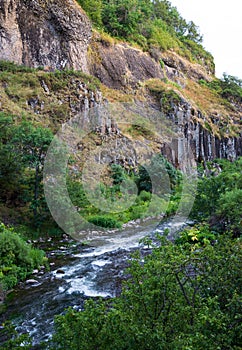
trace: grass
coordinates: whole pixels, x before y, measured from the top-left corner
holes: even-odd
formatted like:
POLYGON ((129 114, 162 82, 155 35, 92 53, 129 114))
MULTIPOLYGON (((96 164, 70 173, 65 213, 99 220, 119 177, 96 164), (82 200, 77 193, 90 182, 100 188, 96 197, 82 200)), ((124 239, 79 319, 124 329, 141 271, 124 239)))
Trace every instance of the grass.
POLYGON ((106 98, 109 102, 114 103, 119 103, 132 102, 134 101, 134 97, 133 94, 129 93, 126 93, 122 91, 114 89, 112 89, 102 84, 100 89, 102 93, 104 98, 106 98))
POLYGON ((62 71, 46 72, 40 69, 34 69, 26 67, 18 66, 10 62, 0 61, 0 82, 1 110, 12 115, 16 115, 21 121, 21 116, 24 115, 34 121, 46 126, 50 126, 54 129, 69 118, 71 114, 71 107, 70 103, 73 105, 80 106, 80 101, 85 95, 89 97, 91 92, 95 92, 101 88, 101 82, 96 78, 79 71, 67 70, 62 71), (47 86, 49 92, 44 90, 43 83, 47 86), (84 86, 81 89, 80 85, 84 86))
POLYGON ((208 87, 191 80, 187 80, 186 86, 182 92, 184 96, 196 109, 201 111, 203 115, 203 118, 197 118, 197 121, 202 125, 208 130, 219 137, 224 136, 226 137, 231 136, 237 136, 239 131, 242 128, 239 126, 240 120, 240 116, 234 111, 233 107, 229 102, 224 100, 219 94, 212 90, 208 87))
POLYGON ((192 117, 195 122, 199 122, 202 126, 213 134, 219 137, 227 137, 232 136, 236 137, 241 132, 240 115, 234 109, 231 103, 221 97, 217 92, 212 90, 207 86, 191 79, 186 79, 186 83, 184 88, 182 88, 173 82, 166 79, 162 80, 158 79, 149 79, 144 84, 148 91, 160 101, 161 99, 162 110, 166 115, 173 110, 171 109, 172 103, 178 104, 182 98, 189 102, 194 110, 194 116, 192 117), (202 112, 202 117, 198 117, 198 111, 202 112))

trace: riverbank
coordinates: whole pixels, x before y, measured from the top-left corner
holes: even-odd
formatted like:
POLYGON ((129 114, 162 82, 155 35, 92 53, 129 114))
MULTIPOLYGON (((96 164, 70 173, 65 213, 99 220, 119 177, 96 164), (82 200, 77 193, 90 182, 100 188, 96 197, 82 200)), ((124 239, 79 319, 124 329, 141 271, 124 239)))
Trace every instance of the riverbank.
MULTIPOLYGON (((38 283, 31 283, 21 282, 8 297, 6 301, 6 310, 0 317, 0 323, 4 323, 8 319, 12 320, 18 332, 30 334, 35 344, 46 340, 51 336, 54 320, 54 316, 63 312, 65 308, 71 306, 75 309, 81 309, 86 298, 95 298, 102 297, 104 298, 113 297, 120 294, 124 271, 128 266, 131 254, 136 249, 140 248, 148 254, 148 247, 140 246, 139 241, 146 236, 154 234, 153 225, 147 222, 143 230, 131 223, 129 227, 122 231, 114 230, 94 236, 85 244, 76 242, 69 237, 64 237, 60 241, 47 239, 46 242, 42 239, 35 243, 40 248, 45 249, 50 262, 50 271, 41 270, 29 277, 38 283)), ((172 223, 168 222, 161 224, 157 230, 160 234, 171 227, 172 223)))

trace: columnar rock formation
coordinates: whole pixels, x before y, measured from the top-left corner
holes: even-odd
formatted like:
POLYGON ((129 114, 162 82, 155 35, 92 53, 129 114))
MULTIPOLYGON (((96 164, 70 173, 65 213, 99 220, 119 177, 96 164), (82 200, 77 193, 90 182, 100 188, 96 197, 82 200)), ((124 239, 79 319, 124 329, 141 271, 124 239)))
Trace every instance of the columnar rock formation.
MULTIPOLYGON (((210 81, 214 72, 210 71, 208 67, 190 62, 173 51, 162 53, 158 50, 152 50, 148 53, 124 43, 116 43, 95 32, 92 33, 91 23, 84 12, 75 0, 0 0, 0 60, 6 60, 33 67, 44 66, 46 70, 62 70, 66 68, 87 72, 98 78, 105 85, 112 89, 120 90, 124 93, 128 91, 136 102, 141 94, 141 100, 151 106, 162 110, 162 104, 159 105, 159 98, 154 101, 154 97, 147 90, 142 94, 141 90, 145 88, 146 81, 154 77, 163 82, 168 81, 179 88, 182 95, 186 82, 210 81)), ((238 132, 221 136, 206 127, 207 119, 215 119, 208 114, 205 119, 204 114, 194 107, 191 101, 187 102, 186 97, 172 103, 172 110, 165 115, 179 127, 180 136, 172 151, 167 143, 163 143, 162 150, 175 164, 179 165, 180 160, 186 152, 187 146, 189 144, 197 160, 211 160, 217 157, 224 157, 232 160, 242 154, 242 142, 238 132)), ((45 118, 49 112, 44 101, 58 105, 54 112, 58 114, 61 108, 61 115, 55 118, 64 123, 65 118, 75 117, 81 113, 84 121, 88 116, 89 109, 102 103, 101 93, 88 88, 80 79, 72 79, 64 90, 60 89, 58 93, 51 91, 44 79, 39 74, 38 78, 44 91, 39 88, 37 96, 33 93, 26 101, 28 112, 36 114, 45 118)), ((113 129, 110 121, 101 123, 97 131, 106 134, 113 129)), ((235 130, 241 121, 241 106, 231 109, 236 116, 235 130)), ((7 92, 8 86, 4 83, 2 88, 7 97, 16 103, 18 97, 7 92)), ((128 159, 124 159, 124 163, 138 163, 126 151, 128 159)), ((230 120, 230 126, 233 125, 233 116, 227 115, 230 120)), ((0 106, 4 109, 4 104, 0 97, 0 106)))

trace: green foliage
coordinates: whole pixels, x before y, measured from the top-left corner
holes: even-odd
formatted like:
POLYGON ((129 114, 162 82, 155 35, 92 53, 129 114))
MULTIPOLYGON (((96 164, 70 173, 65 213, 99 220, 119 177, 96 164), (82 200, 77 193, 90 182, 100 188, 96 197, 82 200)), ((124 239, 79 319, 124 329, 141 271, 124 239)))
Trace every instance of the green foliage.
POLYGON ((140 201, 147 202, 145 201, 150 201, 151 199, 151 193, 143 190, 143 191, 140 192, 139 197, 140 201))
POLYGON ((42 175, 45 157, 49 146, 52 140, 53 136, 51 130, 41 127, 35 127, 29 122, 24 121, 19 125, 13 128, 13 136, 11 140, 11 143, 15 152, 18 156, 20 161, 28 170, 32 169, 32 177, 30 174, 30 181, 26 184, 30 185, 30 190, 31 192, 29 202, 30 200, 30 207, 33 211, 34 219, 34 223, 37 227, 41 220, 41 202, 44 203, 43 192, 41 187, 42 183, 42 175))
POLYGON ((242 101, 242 80, 238 78, 224 73, 222 79, 214 79, 213 81, 209 82, 205 82, 204 80, 200 80, 200 84, 208 86, 209 88, 220 95, 224 98, 229 100, 229 101, 237 103, 241 103, 242 101))
POLYGON ((40 126, 36 127, 30 122, 24 121, 17 125, 14 124, 13 119, 2 113, 0 115, 0 123, 2 127, 0 135, 0 153, 1 157, 0 164, 0 183, 3 190, 1 194, 1 199, 6 202, 12 202, 13 205, 16 202, 28 203, 30 211, 33 213, 34 226, 38 226, 48 214, 44 198, 42 183, 42 175, 45 156, 53 136, 52 132, 48 129, 44 128, 40 126))
POLYGON ((125 172, 124 168, 121 166, 117 164, 112 164, 111 167, 111 176, 113 180, 113 184, 115 185, 119 185, 120 184, 127 178, 127 174, 125 172))
POLYGON ((15 232, 2 224, 0 224, 0 284, 4 290, 10 289, 16 285, 19 280, 25 279, 28 274, 31 274, 34 268, 37 268, 45 262, 44 252, 33 248, 29 245, 15 232))
POLYGON ((242 232, 242 215, 241 211, 242 205, 242 189, 234 189, 234 190, 223 193, 218 200, 218 206, 216 210, 216 216, 218 221, 223 223, 223 227, 227 230, 233 230, 234 234, 239 236, 242 232))
POLYGON ((106 228, 121 228, 121 223, 114 219, 114 218, 102 215, 96 215, 98 216, 93 216, 88 218, 88 220, 89 222, 94 224, 95 225, 106 228))
POLYGON ((86 12, 90 18, 95 24, 95 25, 100 26, 102 25, 102 0, 77 0, 78 2, 81 6, 86 12))
POLYGON ((98 199, 109 202, 111 211, 113 202, 113 212, 107 213, 102 205, 98 206, 92 204, 92 201, 85 191, 80 180, 77 179, 82 176, 75 174, 68 177, 67 180, 68 192, 73 203, 78 209, 81 216, 86 220, 100 227, 115 228, 119 228, 122 224, 132 220, 141 219, 151 216, 157 216, 161 214, 171 215, 176 211, 180 200, 181 182, 182 177, 180 172, 173 167, 165 158, 158 154, 153 157, 148 163, 137 170, 127 169, 118 164, 111 164, 109 173, 112 183, 100 182, 93 190, 93 199, 98 199), (125 207, 126 200, 130 200, 130 206, 125 207))
POLYGON ((56 318, 56 330, 52 343, 53 349, 88 350, 98 349, 103 350, 154 350, 193 349, 200 350, 239 349, 241 342, 241 309, 239 297, 241 284, 241 249, 239 241, 233 241, 227 238, 219 239, 217 243, 212 246, 208 244, 199 249, 191 249, 190 245, 175 245, 163 238, 159 247, 154 248, 151 254, 145 257, 144 262, 137 252, 133 257, 128 270, 129 278, 125 283, 121 296, 111 300, 89 301, 85 303, 84 311, 79 312, 69 309, 66 314, 56 318))
POLYGON ((242 102, 242 80, 230 75, 226 75, 224 72, 223 77, 223 78, 221 81, 222 97, 228 98, 229 99, 233 101, 242 102))
POLYGON ((74 78, 78 78, 82 80, 82 82, 86 83, 90 89, 95 91, 96 89, 100 88, 101 83, 98 79, 81 71, 75 71, 71 69, 66 69, 61 71, 57 70, 53 72, 49 72, 43 76, 43 79, 48 86, 50 86, 52 90, 57 91, 61 90, 68 86, 69 82, 70 84, 70 79, 74 78))
POLYGON ((195 249, 202 246, 213 243, 216 239, 216 233, 212 231, 210 229, 208 224, 200 224, 188 229, 186 229, 181 232, 176 240, 177 245, 178 244, 182 244, 189 243, 190 245, 194 245, 194 249, 195 249))
POLYGON ((207 169, 210 173, 210 175, 206 177, 202 177, 199 179, 196 198, 192 212, 192 217, 198 220, 205 219, 209 219, 212 225, 217 228, 220 232, 224 232, 232 230, 237 237, 242 232, 241 219, 241 209, 242 173, 242 158, 240 157, 237 161, 231 162, 227 160, 217 160, 216 163, 207 164, 207 169))
POLYGON ((164 0, 158 0, 154 1, 148 0, 78 0, 78 2, 87 13, 92 21, 100 30, 104 30, 112 36, 124 39, 132 43, 136 43, 141 46, 144 50, 149 50, 152 46, 161 49, 159 50, 175 49, 181 54, 199 61, 201 63, 206 65, 214 70, 213 59, 211 55, 206 52, 202 46, 202 37, 197 26, 192 21, 188 22, 180 15, 176 8, 172 6, 171 2, 164 0))
POLYGON ((187 49, 189 53, 188 57, 188 59, 190 54, 198 63, 199 63, 206 66, 211 72, 214 72, 215 68, 215 65, 213 60, 213 56, 203 48, 202 44, 194 41, 188 38, 184 38, 182 41, 185 47, 184 53, 186 56, 186 53, 187 49))
POLYGON ((0 338, 5 340, 2 342, 2 346, 0 343, 0 350, 13 350, 11 349, 20 350, 28 350, 32 349, 32 343, 29 336, 26 334, 19 335, 12 324, 8 322, 4 323, 0 330, 0 338))
MULTIPOLYGON (((157 192, 163 191, 163 193, 168 193, 178 185, 181 179, 181 174, 175 169, 173 165, 169 162, 160 154, 159 154, 151 158, 150 163, 146 165, 139 168, 139 173, 137 174, 136 181, 138 188, 139 192, 144 191, 152 192, 152 182, 154 185, 161 184, 164 180, 164 187, 159 185, 160 191, 157 192), (166 187, 170 187, 170 189, 166 187)), ((157 189, 153 189, 154 194, 156 190, 157 189)), ((161 192, 156 194, 162 194, 161 192)))
POLYGON ((151 2, 146 0, 121 0, 117 1, 113 0, 109 1, 103 0, 103 14, 102 18, 103 24, 106 30, 114 36, 128 38, 130 35, 138 33, 140 27, 149 16, 151 13, 151 2))
POLYGON ((167 25, 163 20, 159 19, 156 20, 151 22, 147 28, 147 33, 149 33, 148 38, 147 37, 149 44, 151 44, 157 46, 162 50, 167 50, 171 48, 178 48, 179 46, 179 42, 175 36, 171 34, 167 25))
POLYGON ((18 65, 13 62, 6 61, 0 60, 0 71, 4 71, 14 73, 22 72, 20 73, 28 72, 33 72, 37 70, 33 68, 32 68, 22 65, 18 65))

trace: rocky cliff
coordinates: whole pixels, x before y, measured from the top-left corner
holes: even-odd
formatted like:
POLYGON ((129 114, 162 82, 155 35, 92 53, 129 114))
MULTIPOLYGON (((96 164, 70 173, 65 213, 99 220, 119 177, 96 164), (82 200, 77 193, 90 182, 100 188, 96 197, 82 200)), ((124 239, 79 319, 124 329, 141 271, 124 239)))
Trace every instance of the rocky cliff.
MULTIPOLYGON (((171 159, 173 163, 179 165, 181 159, 186 152, 186 145, 190 145, 197 160, 209 160, 219 157, 233 159, 242 154, 241 127, 241 117, 242 107, 225 101, 199 81, 210 82, 213 78, 214 71, 204 65, 180 56, 174 51, 161 52, 155 48, 149 52, 145 52, 124 42, 116 41, 91 29, 91 25, 86 15, 77 3, 73 0, 0 0, 0 59, 14 62, 31 67, 45 66, 45 70, 63 70, 63 73, 54 72, 32 71, 24 74, 11 72, 7 75, 0 71, 0 105, 2 110, 15 115, 28 114, 40 123, 56 128, 60 124, 81 113, 87 115, 89 109, 105 101, 116 102, 128 101, 138 105, 143 104, 153 108, 172 121, 179 127, 181 135, 172 153, 167 143, 159 144, 159 149, 171 159), (91 76, 87 76, 81 73, 64 73, 67 68, 88 72, 91 76), (91 77, 97 77, 100 82, 91 77)), ((122 156, 122 162, 126 164, 139 162, 126 150, 122 156)), ((109 122, 102 121, 100 128, 102 134, 109 134, 109 122)))
POLYGON ((86 71, 87 69, 86 56, 87 48, 91 35, 91 25, 87 17, 74 0, 57 0, 53 1, 47 0, 0 0, 0 59, 7 60, 33 67, 44 66, 50 69, 58 69, 71 68, 86 71))

